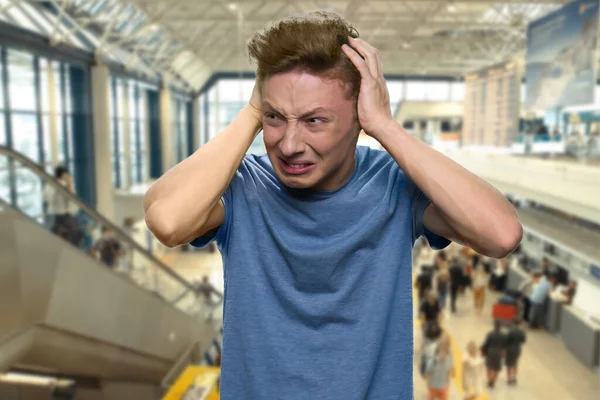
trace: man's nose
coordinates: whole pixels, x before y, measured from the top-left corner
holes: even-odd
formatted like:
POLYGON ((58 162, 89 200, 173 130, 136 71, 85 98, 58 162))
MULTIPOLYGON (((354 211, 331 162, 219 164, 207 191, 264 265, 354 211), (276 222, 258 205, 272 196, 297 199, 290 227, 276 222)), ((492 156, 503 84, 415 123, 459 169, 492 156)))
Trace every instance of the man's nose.
POLYGON ((283 156, 290 157, 302 152, 303 152, 304 146, 302 140, 302 136, 298 126, 295 122, 289 122, 285 128, 283 137, 280 144, 280 148, 283 156))

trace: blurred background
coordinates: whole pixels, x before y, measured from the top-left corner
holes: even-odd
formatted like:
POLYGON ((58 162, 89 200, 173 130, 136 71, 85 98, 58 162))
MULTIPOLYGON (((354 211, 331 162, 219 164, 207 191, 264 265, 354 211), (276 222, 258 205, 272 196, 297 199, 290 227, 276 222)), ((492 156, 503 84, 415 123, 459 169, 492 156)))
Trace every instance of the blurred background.
MULTIPOLYGON (((599 399, 600 393, 600 88, 598 84, 598 0, 555 0, 323 1, 253 0, 231 2, 215 0, 0 0, 0 238, 0 399, 97 399, 218 398, 218 377, 222 336, 223 271, 220 255, 214 245, 198 251, 187 246, 169 250, 156 241, 144 225, 142 199, 151 182, 223 130, 250 98, 255 76, 244 47, 249 36, 272 20, 318 10, 332 11, 349 19, 363 38, 379 49, 395 119, 410 133, 493 184, 508 197, 518 210, 525 233, 519 249, 505 260, 487 259, 457 245, 437 253, 420 241, 414 249, 415 317, 415 399, 427 399, 433 386, 444 386, 450 399, 599 399), (449 355, 454 371, 441 382, 432 382, 434 360, 449 355), (500 356, 492 343, 501 336, 500 356)), ((265 152, 260 134, 247 152, 258 154, 265 152)), ((378 142, 364 135, 358 144, 381 149, 378 142)))

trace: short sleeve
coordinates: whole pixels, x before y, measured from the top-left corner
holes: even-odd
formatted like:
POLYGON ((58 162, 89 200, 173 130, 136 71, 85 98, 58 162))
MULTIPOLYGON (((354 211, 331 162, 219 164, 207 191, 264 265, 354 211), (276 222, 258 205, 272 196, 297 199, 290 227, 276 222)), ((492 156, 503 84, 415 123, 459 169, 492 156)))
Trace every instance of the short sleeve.
POLYGON ((203 248, 216 239, 217 244, 222 247, 226 240, 229 227, 231 223, 233 211, 233 181, 232 181, 221 198, 223 202, 225 213, 223 223, 217 228, 193 240, 190 245, 197 248, 203 248))
POLYGON ((449 245, 452 242, 446 238, 436 234, 425 227, 423 223, 423 218, 425 211, 431 202, 421 190, 410 180, 408 187, 411 189, 411 209, 413 225, 413 243, 421 236, 425 237, 432 249, 439 250, 443 249, 449 245))

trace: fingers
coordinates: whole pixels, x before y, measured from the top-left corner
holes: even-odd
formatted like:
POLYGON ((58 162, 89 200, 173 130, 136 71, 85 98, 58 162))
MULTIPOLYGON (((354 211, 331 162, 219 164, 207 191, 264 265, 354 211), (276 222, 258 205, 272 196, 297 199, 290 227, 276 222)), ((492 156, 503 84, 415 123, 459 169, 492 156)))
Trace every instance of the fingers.
POLYGON ((372 78, 372 75, 370 71, 369 67, 364 59, 352 48, 345 44, 342 45, 342 49, 360 73, 362 78, 365 79, 372 78))
POLYGON ((367 42, 360 39, 350 38, 349 41, 350 45, 364 58, 368 66, 372 76, 376 79, 381 75, 381 70, 382 70, 378 50, 372 46, 367 42))

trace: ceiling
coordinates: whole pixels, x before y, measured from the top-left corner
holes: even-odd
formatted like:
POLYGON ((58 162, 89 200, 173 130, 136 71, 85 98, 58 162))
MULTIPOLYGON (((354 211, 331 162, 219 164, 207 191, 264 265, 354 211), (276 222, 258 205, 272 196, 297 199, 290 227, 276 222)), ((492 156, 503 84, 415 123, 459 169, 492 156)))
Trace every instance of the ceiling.
POLYGON ((565 0, 510 1, 494 2, 477 0, 435 1, 380 1, 374 0, 322 1, 252 0, 231 2, 203 0, 134 0, 133 2, 151 18, 171 32, 185 47, 193 52, 214 71, 250 70, 244 47, 246 40, 255 32, 272 20, 317 10, 332 11, 344 16, 357 28, 361 36, 380 50, 384 69, 387 74, 434 75, 461 76, 465 73, 505 60, 514 54, 523 53, 527 23, 553 10, 563 4, 565 0))
POLYGON ((461 77, 466 73, 524 54, 527 23, 555 9, 567 1, 561 0, 507 0, 495 2, 477 0, 407 1, 356 0, 344 1, 239 0, 235 1, 202 0, 53 0, 49 2, 81 24, 94 26, 102 40, 97 52, 99 56, 118 47, 133 54, 129 67, 139 63, 186 82, 192 90, 197 90, 216 71, 251 71, 244 44, 251 35, 272 20, 318 10, 333 11, 345 17, 356 27, 361 37, 379 49, 385 74, 452 76, 461 77))

